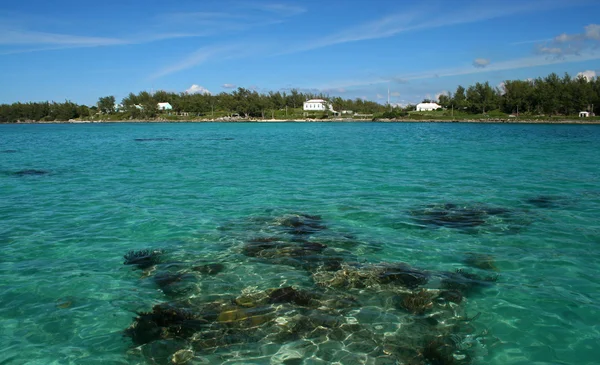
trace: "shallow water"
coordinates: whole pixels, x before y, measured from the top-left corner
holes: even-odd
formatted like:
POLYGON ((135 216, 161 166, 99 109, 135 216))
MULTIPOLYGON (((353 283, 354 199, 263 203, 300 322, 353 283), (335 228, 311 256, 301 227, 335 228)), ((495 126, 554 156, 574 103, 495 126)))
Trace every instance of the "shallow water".
POLYGON ((192 351, 190 364, 400 363, 420 351, 405 356, 399 342, 422 348, 424 339, 446 335, 447 324, 459 339, 455 361, 482 364, 597 364, 600 353, 600 279, 596 276, 600 253, 600 126, 560 125, 327 123, 181 124, 128 124, 42 125, 0 125, 0 153, 0 176, 0 348, 0 364, 135 364, 170 363, 172 354, 183 348, 192 351), (124 332, 139 312, 150 312, 155 304, 191 299, 198 306, 232 303, 233 299, 291 286, 323 295, 314 305, 272 304, 259 307, 270 313, 251 324, 225 320, 224 314, 240 310, 219 308, 212 327, 238 338, 201 346, 192 338, 150 342, 138 347, 124 332), (333 256, 346 270, 365 270, 387 263, 406 263, 428 276, 428 282, 414 287, 377 285, 354 288, 317 285, 319 279, 336 272, 319 266, 333 256), (405 294, 423 289, 435 294, 457 269, 493 279, 466 293, 460 305, 438 299, 423 313, 411 313, 397 303, 405 294), (279 238, 287 246, 317 241, 328 247, 307 259, 289 254, 274 258, 263 253, 249 256, 247 245, 255 238, 279 238), (125 253, 145 249, 163 250, 159 264, 145 270, 123 264, 125 253), (326 315, 332 321, 281 338, 287 322, 326 315), (303 215, 320 216, 313 228, 286 226, 289 218, 304 219, 303 215), (166 287, 155 278, 166 273, 186 275, 166 287), (221 272, 200 272, 191 268, 209 264, 224 264, 221 272))

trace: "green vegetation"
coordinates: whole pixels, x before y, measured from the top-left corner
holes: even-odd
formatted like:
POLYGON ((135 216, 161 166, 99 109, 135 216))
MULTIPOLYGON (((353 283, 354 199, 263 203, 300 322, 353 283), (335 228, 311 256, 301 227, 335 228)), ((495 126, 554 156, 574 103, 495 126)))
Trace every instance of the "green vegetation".
MULTIPOLYGON (((589 111, 598 114, 600 107, 600 77, 590 81, 583 77, 572 78, 566 73, 562 78, 553 73, 543 78, 525 81, 519 80, 506 80, 501 88, 493 88, 488 82, 475 84, 468 87, 458 86, 455 92, 441 95, 438 102, 445 109, 427 112, 416 112, 414 106, 394 107, 360 99, 353 100, 327 96, 322 94, 303 93, 293 88, 290 92, 269 92, 265 94, 243 88, 239 88, 231 93, 204 94, 171 93, 167 91, 131 93, 118 104, 113 96, 100 97, 96 106, 78 105, 67 100, 63 103, 51 102, 0 104, 0 123, 82 120, 102 121, 145 120, 155 119, 172 121, 183 120, 212 120, 257 118, 264 119, 293 120, 309 118, 318 119, 328 119, 334 117, 329 111, 307 113, 302 110, 303 102, 309 99, 325 99, 338 111, 348 110, 353 112, 342 116, 351 119, 355 113, 358 118, 380 119, 439 120, 522 119, 552 121, 577 117, 580 111, 589 111), (173 110, 159 110, 158 102, 169 102, 173 110)), ((600 120, 597 116, 591 120, 600 120)))

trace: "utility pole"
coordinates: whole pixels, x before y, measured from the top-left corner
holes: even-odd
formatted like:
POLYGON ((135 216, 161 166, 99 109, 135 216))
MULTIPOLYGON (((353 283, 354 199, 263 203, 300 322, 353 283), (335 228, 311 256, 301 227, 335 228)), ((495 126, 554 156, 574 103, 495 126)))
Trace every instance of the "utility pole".
POLYGON ((390 92, 389 81, 388 83, 388 93, 387 97, 388 95, 387 101, 388 105, 390 108, 391 111, 390 96, 390 92))

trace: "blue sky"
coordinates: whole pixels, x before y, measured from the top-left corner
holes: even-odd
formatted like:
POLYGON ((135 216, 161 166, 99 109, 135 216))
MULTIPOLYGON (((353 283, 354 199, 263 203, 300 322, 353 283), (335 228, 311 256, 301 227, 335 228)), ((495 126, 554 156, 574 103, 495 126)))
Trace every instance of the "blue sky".
POLYGON ((52 100, 94 104, 100 96, 114 95, 119 101, 130 92, 160 90, 217 93, 243 87, 263 92, 295 88, 353 99, 358 97, 385 103, 390 89, 391 102, 401 104, 417 102, 463 85, 486 81, 498 86, 505 79, 527 79, 546 75, 551 72, 576 74, 600 75, 600 0, 480 0, 476 1, 448 0, 426 1, 381 0, 279 1, 182 0, 170 2, 158 1, 39 1, 24 0, 5 3, 0 10, 0 103, 52 100))

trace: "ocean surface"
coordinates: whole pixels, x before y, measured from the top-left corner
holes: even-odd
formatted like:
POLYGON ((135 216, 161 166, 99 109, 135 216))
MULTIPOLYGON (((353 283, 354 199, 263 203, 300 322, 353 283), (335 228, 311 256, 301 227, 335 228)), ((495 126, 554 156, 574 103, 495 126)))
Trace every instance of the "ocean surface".
POLYGON ((290 123, 163 123, 0 125, 0 364, 563 364, 599 364, 600 354, 600 125, 561 125, 422 123, 290 123))

